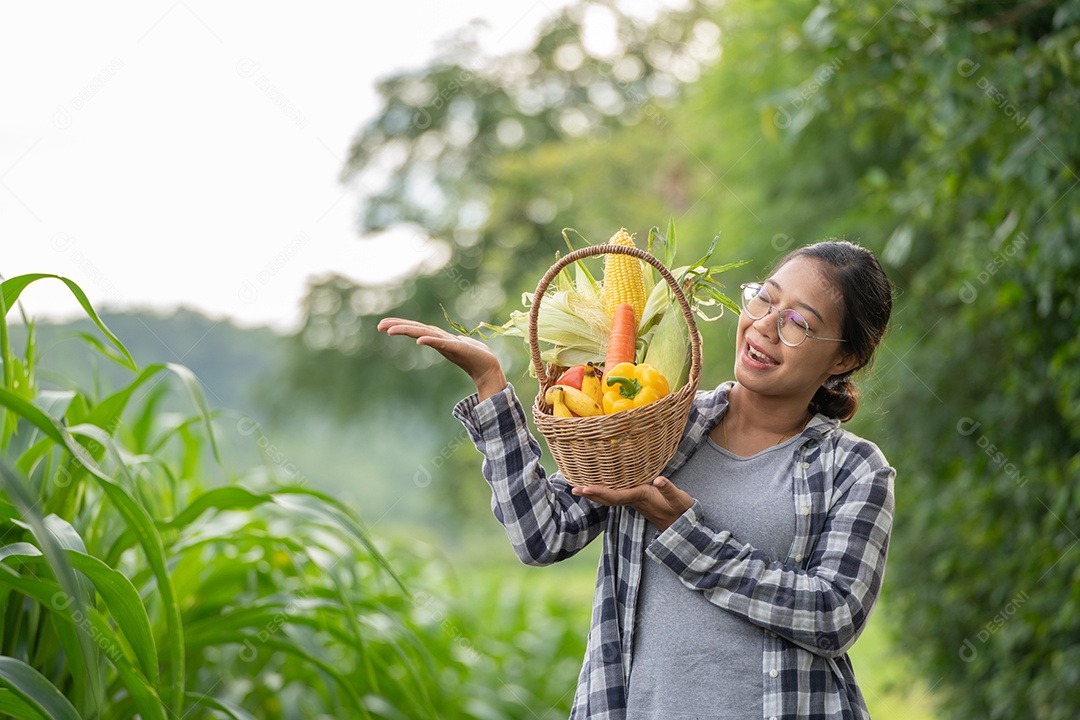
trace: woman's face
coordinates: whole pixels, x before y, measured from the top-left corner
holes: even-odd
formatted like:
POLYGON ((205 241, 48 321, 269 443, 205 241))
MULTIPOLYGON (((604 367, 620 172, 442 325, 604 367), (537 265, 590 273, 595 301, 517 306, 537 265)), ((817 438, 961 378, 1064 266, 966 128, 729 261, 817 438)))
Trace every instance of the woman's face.
POLYGON ((829 376, 853 369, 858 364, 845 343, 807 338, 797 347, 786 346, 779 338, 777 320, 779 310, 794 309, 805 319, 811 335, 827 338, 841 338, 842 299, 838 291, 825 274, 819 261, 805 257, 796 257, 781 267, 763 284, 775 308, 760 319, 754 320, 744 312, 740 312, 737 336, 737 352, 734 369, 735 379, 747 389, 765 395, 792 395, 809 399, 829 376))

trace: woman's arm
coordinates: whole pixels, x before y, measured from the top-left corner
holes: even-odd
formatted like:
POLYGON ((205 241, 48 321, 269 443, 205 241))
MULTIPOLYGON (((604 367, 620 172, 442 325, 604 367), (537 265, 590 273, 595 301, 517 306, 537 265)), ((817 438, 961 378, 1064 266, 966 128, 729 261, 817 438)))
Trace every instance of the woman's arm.
POLYGON ((727 531, 712 531, 697 502, 647 547, 647 554, 677 574, 685 586, 700 591, 711 602, 820 655, 834 657, 844 654, 860 635, 880 592, 893 518, 893 468, 850 454, 855 464, 828 513, 819 537, 810 540, 809 557, 801 567, 782 563, 737 540, 727 531))
POLYGON ((540 464, 541 448, 528 431, 524 410, 510 385, 481 403, 475 395, 462 401, 454 410, 454 414, 464 425, 477 448, 484 456, 482 471, 493 492, 492 509, 497 519, 503 524, 516 554, 523 563, 531 565, 546 565, 568 558, 583 548, 600 533, 609 511, 607 507, 571 494, 571 488, 559 473, 548 477, 540 464))
POLYGON ((559 474, 548 477, 541 466, 539 445, 529 433, 524 411, 494 354, 485 344, 472 338, 451 334, 437 327, 401 318, 384 318, 377 327, 388 335, 402 335, 414 338, 419 345, 430 346, 467 373, 476 385, 477 392, 457 405, 453 413, 464 425, 477 448, 484 456, 483 474, 493 491, 492 508, 496 517, 504 526, 517 556, 528 565, 545 565, 570 557, 588 544, 601 531, 608 512, 606 507, 571 494, 571 488, 559 474))

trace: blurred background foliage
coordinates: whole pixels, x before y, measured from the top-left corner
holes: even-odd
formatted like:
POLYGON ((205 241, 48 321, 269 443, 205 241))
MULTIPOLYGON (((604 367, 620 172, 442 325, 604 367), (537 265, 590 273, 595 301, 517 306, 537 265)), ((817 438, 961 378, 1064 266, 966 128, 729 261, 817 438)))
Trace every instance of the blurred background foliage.
MULTIPOLYGON (((371 231, 407 222, 416 242, 431 243, 434 261, 388 294, 386 305, 368 314, 318 314, 315 300, 330 287, 343 298, 362 290, 339 281, 312 287, 305 329, 360 327, 355 344, 314 354, 298 343, 294 368, 308 378, 314 368, 341 365, 387 375, 378 394, 342 392, 342 374, 313 391, 363 413, 364 403, 405 403, 438 418, 468 389, 465 379, 410 344, 375 337, 376 318, 392 313, 444 325, 440 305, 466 324, 506 317, 562 249, 560 229, 570 225, 597 243, 624 225, 640 235, 674 215, 682 244, 697 252, 719 231, 723 259, 751 259, 746 278, 758 277, 788 249, 832 235, 859 241, 879 253, 897 289, 893 325, 874 370, 863 378, 864 408, 852 427, 879 442, 898 469, 898 516, 885 601, 900 649, 956 717, 1074 717, 1080 706, 1073 690, 1080 674, 1077 471, 1080 467, 1080 322, 1078 318, 1080 135, 1069 129, 1079 101, 1080 2, 890 2, 858 3, 810 2, 696 3, 637 27, 609 3, 583 3, 554 18, 528 54, 483 61, 466 40, 426 67, 386 80, 382 114, 358 133, 346 175, 388 177, 370 197, 361 225, 371 231), (586 25, 594 14, 614 17, 620 40, 613 55, 590 56, 586 25)), ((705 325, 706 385, 729 378, 732 323, 705 325)), ((536 387, 523 373, 526 355, 516 341, 494 340, 526 402, 536 387)), ((471 453, 442 467, 454 495, 478 461, 471 453)), ((478 507, 479 496, 454 511, 478 507)))
MULTIPOLYGON (((646 23, 611 1, 583 2, 552 16, 528 51, 497 58, 486 56, 467 27, 427 65, 384 80, 380 114, 359 130, 343 175, 360 186, 366 206, 357 224, 364 235, 393 237, 426 258, 414 272, 387 286, 358 286, 343 275, 312 280, 301 332, 288 339, 190 317, 105 316, 141 362, 179 359, 162 345, 203 348, 184 360, 204 382, 213 405, 236 411, 216 418, 224 467, 261 466, 261 475, 320 488, 356 507, 415 596, 382 601, 425 649, 412 659, 435 667, 430 691, 444 701, 448 717, 565 717, 587 627, 595 547, 559 569, 518 568, 490 512, 476 452, 448 411, 472 389, 469 380, 430 351, 374 331, 379 318, 394 314, 446 326, 443 311, 466 325, 505 319, 565 247, 560 231, 571 226, 597 244, 624 226, 640 238, 672 216, 679 230, 680 258, 696 257, 719 232, 718 261, 749 259, 743 280, 758 279, 788 250, 833 235, 860 242, 879 254, 895 286, 894 320, 873 368, 859 379, 864 403, 850 429, 877 442, 898 470, 896 525, 882 604, 853 654, 871 710, 878 717, 1073 718, 1080 712, 1080 496, 1074 479, 1080 475, 1080 190, 1080 135, 1069 129, 1080 102, 1080 2, 870 1, 862 3, 693 0, 646 23)), ((60 387, 131 382, 99 373, 76 352, 44 352, 42 382, 60 387)), ((730 378, 735 324, 729 316, 704 325, 704 387, 730 378)), ((491 340, 524 403, 536 392, 520 339, 491 340)), ((412 717, 387 689, 385 703, 367 702, 373 717, 412 717)), ((233 476, 209 459, 206 443, 197 444, 206 477, 226 483, 233 476)), ((36 343, 46 349, 71 329, 42 326, 36 343)), ((276 716, 256 693, 234 697, 267 718, 276 716)), ((166 395, 161 411, 181 412, 186 399, 166 395)))

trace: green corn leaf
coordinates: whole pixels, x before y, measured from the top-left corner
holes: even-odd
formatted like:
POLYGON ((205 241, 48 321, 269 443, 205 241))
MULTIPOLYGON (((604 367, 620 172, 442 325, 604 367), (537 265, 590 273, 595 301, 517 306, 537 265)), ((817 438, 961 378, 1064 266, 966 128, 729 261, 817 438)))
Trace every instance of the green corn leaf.
POLYGON ((5 688, 0 688, 0 714, 8 715, 19 720, 48 720, 46 716, 42 714, 32 705, 24 700, 12 690, 5 688))
POLYGON ((233 485, 213 489, 198 496, 182 511, 174 517, 168 520, 158 522, 162 529, 169 528, 173 529, 186 527, 206 511, 211 509, 220 511, 231 510, 249 510, 259 505, 274 501, 271 496, 249 490, 241 486, 233 485))
POLYGON ((87 421, 103 428, 112 428, 117 423, 133 392, 152 377, 162 371, 169 371, 178 377, 187 390, 190 397, 202 422, 217 462, 221 464, 221 458, 211 420, 212 416, 200 383, 195 375, 187 367, 174 363, 150 365, 130 384, 122 390, 105 399, 91 411, 87 421))
POLYGON ((118 637, 106 618, 94 608, 90 607, 79 610, 74 602, 65 602, 72 596, 65 592, 54 582, 21 575, 0 563, 0 582, 18 589, 36 600, 45 608, 77 627, 84 628, 89 624, 88 634, 93 633, 95 642, 117 670, 124 685, 145 719, 165 720, 165 711, 156 690, 136 668, 127 660, 118 637))
MULTIPOLYGON (((73 530, 69 533, 63 523, 43 517, 37 510, 37 503, 27 487, 27 483, 5 463, 0 460, 0 486, 16 507, 20 519, 12 519, 13 524, 30 529, 42 553, 58 583, 57 588, 69 597, 77 611, 85 611, 89 596, 89 590, 84 579, 76 574, 67 559, 63 549, 70 546, 82 547, 82 540, 73 530)), ((87 632, 80 628, 75 637, 76 643, 69 643, 65 650, 70 654, 70 661, 74 669, 73 674, 86 677, 95 690, 100 684, 100 668, 93 660, 96 654, 87 632)), ((6 398, 16 400, 15 405, 24 405, 30 416, 48 424, 52 422, 57 435, 62 437, 59 425, 42 411, 0 388, 0 405, 6 398)))
POLYGON ((3 405, 28 421, 59 444, 65 445, 65 437, 59 423, 42 410, 26 400, 4 388, 0 388, 0 405, 3 405))
MULTIPOLYGON (((0 377, 0 388, 6 389, 14 389, 14 365, 9 343, 9 338, 6 317, 8 307, 4 299, 4 294, 0 291, 0 369, 2 373, 0 377)), ((12 411, 5 409, 0 415, 0 449, 6 449, 11 436, 14 431, 17 419, 12 411)))
POLYGON ((0 560, 9 557, 41 557, 42 553, 37 547, 30 543, 26 542, 16 542, 0 547, 0 560))
MULTIPOLYGON (((360 712, 360 717, 371 719, 371 715, 366 709, 356 691, 355 684, 332 665, 313 654, 305 651, 302 647, 290 640, 285 640, 272 636, 263 639, 240 633, 231 632, 227 633, 218 633, 215 638, 208 638, 207 645, 237 644, 242 645, 249 644, 266 646, 267 650, 285 653, 313 666, 332 680, 345 697, 349 699, 352 708, 360 712)), ((193 648, 198 645, 193 643, 193 648)))
MULTIPOLYGON (((598 282, 585 263, 583 259, 575 262, 578 276, 577 283, 577 289, 579 293, 584 291, 583 283, 594 291, 598 291, 598 282)), ((562 235, 570 251, 574 250, 573 244, 567 233, 572 231, 587 246, 591 245, 576 229, 570 228, 563 228, 562 235)))
POLYGON ((307 496, 320 502, 316 505, 299 503, 316 520, 332 519, 367 550, 370 555, 395 581, 404 592, 408 592, 404 582, 389 562, 370 540, 367 533, 345 505, 338 500, 326 494, 312 489, 291 486, 275 489, 274 500, 283 507, 297 508, 298 504, 290 502, 286 499, 295 496, 307 496))
POLYGON ((168 679, 166 688, 171 710, 178 715, 182 715, 184 676, 184 643, 181 614, 169 575, 162 539, 145 508, 136 501, 128 491, 103 472, 89 454, 59 422, 39 409, 0 387, 0 405, 7 406, 64 447, 82 463, 117 508, 144 551, 157 582, 167 626, 167 644, 170 658, 168 679))
POLYGON ((96 336, 90 333, 84 332, 78 332, 73 334, 69 337, 78 337, 109 359, 127 368, 131 369, 129 364, 126 358, 114 348, 104 343, 96 336))
POLYGON ((68 555, 73 567, 91 580, 104 601, 117 626, 127 639, 142 672, 154 686, 159 682, 156 645, 150 621, 143 602, 137 590, 125 575, 97 558, 85 553, 69 550, 68 555))
MULTIPOLYGON (((81 288, 73 281, 65 277, 53 274, 43 274, 37 273, 18 276, 0 283, 0 294, 2 298, 0 308, 6 313, 15 303, 23 290, 32 283, 38 280, 49 278, 54 278, 63 282, 70 290, 89 317, 95 324, 109 339, 122 356, 124 365, 133 371, 137 371, 137 366, 127 349, 104 323, 97 314, 89 300, 81 288)), ((4 351, 5 366, 8 359, 5 346, 4 351)))
POLYGON ((15 469, 24 475, 30 476, 33 470, 41 459, 57 445, 51 438, 46 437, 41 439, 25 450, 16 462, 15 469))
POLYGON ((163 399, 167 396, 169 389, 165 384, 159 384, 148 390, 145 400, 133 419, 129 420, 127 425, 133 448, 142 452, 150 452, 150 442, 151 434, 155 429, 159 415, 158 408, 163 399))
POLYGON ((81 720, 77 711, 55 686, 36 670, 20 660, 0 655, 0 684, 8 689, 25 704, 33 708, 37 715, 28 714, 23 716, 28 718, 43 717, 52 720, 81 720))
POLYGON ((62 617, 52 616, 51 625, 58 639, 61 651, 66 654, 71 677, 72 694, 68 699, 87 716, 93 715, 88 710, 101 708, 105 694, 104 679, 104 669, 99 661, 99 656, 96 652, 89 658, 83 658, 81 647, 86 634, 84 628, 76 626, 62 617))
MULTIPOLYGON (((14 524, 31 531, 41 547, 45 548, 51 545, 66 551, 87 552, 82 538, 74 528, 66 521, 54 514, 50 514, 41 518, 39 523, 32 523, 16 520, 14 524), (47 533, 47 537, 43 537, 43 533, 47 533)), ((93 604, 93 589, 82 576, 74 575, 79 594, 79 607, 93 604)))
POLYGON ((7 521, 19 517, 19 513, 15 506, 6 500, 7 499, 0 498, 0 521, 7 521))
POLYGON ((197 706, 206 707, 223 713, 234 720, 257 720, 254 716, 241 708, 229 702, 197 693, 190 692, 186 694, 186 699, 191 706, 197 706))
POLYGON ((708 249, 704 255, 695 263, 690 264, 680 277, 678 277, 678 281, 681 286, 691 270, 695 270, 700 267, 705 267, 715 250, 719 240, 719 232, 712 240, 708 249))

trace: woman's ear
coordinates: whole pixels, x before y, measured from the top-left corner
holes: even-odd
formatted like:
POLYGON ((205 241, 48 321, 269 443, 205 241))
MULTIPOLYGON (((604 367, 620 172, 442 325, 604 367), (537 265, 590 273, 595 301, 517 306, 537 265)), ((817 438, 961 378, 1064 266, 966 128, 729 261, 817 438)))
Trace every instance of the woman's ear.
POLYGON ((846 373, 854 370, 860 367, 858 359, 853 353, 841 353, 834 364, 829 370, 829 375, 837 375, 846 373))

